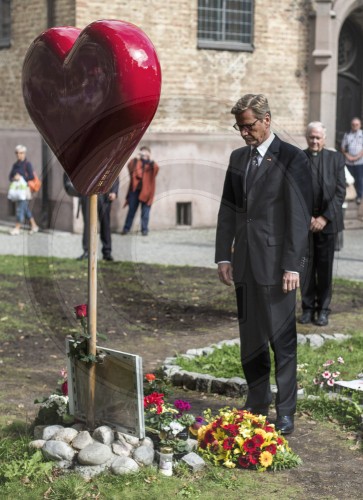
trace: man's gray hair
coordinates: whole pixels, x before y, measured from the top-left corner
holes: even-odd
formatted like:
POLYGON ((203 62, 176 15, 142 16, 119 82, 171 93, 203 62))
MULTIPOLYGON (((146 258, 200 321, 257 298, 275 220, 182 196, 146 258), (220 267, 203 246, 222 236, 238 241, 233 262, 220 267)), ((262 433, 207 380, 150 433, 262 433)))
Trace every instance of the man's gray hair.
POLYGON ((307 138, 312 129, 321 129, 323 133, 323 137, 326 138, 327 129, 323 123, 319 121, 312 121, 307 125, 306 132, 306 136, 307 138))
POLYGON ((22 152, 26 153, 27 149, 25 146, 21 145, 17 145, 15 148, 15 153, 22 153, 22 152))
POLYGON ((269 106, 268 101, 265 95, 261 94, 246 94, 238 100, 231 110, 231 113, 236 116, 242 113, 248 109, 251 109, 255 116, 257 118, 261 120, 265 117, 266 113, 271 117, 271 112, 269 106))

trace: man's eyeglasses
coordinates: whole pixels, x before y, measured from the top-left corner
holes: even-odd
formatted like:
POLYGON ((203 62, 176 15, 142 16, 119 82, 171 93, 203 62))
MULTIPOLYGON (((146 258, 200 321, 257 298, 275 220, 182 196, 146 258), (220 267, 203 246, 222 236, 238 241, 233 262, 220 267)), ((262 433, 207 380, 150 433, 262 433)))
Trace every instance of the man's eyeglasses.
POLYGON ((243 124, 243 125, 236 123, 233 126, 234 129, 241 132, 245 129, 248 131, 251 131, 256 123, 261 119, 256 119, 253 123, 249 124, 243 124))

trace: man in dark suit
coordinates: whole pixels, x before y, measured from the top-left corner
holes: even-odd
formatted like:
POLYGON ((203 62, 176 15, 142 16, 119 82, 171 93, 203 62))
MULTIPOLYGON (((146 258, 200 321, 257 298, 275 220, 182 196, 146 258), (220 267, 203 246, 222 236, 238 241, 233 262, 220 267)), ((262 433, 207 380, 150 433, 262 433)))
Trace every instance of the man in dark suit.
POLYGON ((306 135, 308 147, 305 151, 309 159, 312 173, 314 199, 313 214, 310 226, 310 255, 306 278, 302 287, 302 315, 299 319, 300 324, 307 324, 313 322, 320 327, 328 324, 329 307, 332 295, 333 262, 336 239, 344 227, 342 205, 344 201, 346 189, 345 174, 345 160, 343 155, 339 152, 324 149, 326 130, 322 122, 312 122, 307 126, 306 135), (318 316, 315 322, 316 311, 318 316))
POLYGON ((310 169, 306 155, 299 149, 282 141, 270 131, 271 115, 267 98, 261 94, 247 94, 241 98, 231 110, 236 119, 235 129, 239 130, 247 145, 232 152, 226 176, 218 218, 216 241, 216 259, 220 281, 227 285, 235 284, 241 343, 241 360, 248 387, 248 394, 244 409, 267 416, 272 397, 270 386, 270 364, 269 343, 274 353, 277 388, 276 407, 277 413, 276 428, 286 435, 293 431, 297 392, 296 373, 296 353, 297 341, 295 312, 296 292, 300 282, 300 273, 304 267, 312 205, 312 193, 310 169))

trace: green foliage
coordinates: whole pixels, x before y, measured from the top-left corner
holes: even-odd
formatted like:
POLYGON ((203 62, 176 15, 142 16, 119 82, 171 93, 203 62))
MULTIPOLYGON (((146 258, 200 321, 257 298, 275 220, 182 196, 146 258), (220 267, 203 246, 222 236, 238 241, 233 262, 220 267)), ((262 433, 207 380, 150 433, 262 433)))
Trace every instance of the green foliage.
POLYGON ((301 411, 307 412, 317 419, 317 420, 324 421, 330 420, 335 421, 349 430, 357 430, 362 429, 363 421, 363 410, 359 403, 359 394, 353 394, 348 397, 343 395, 332 398, 324 393, 322 395, 303 399, 298 401, 298 410, 301 411))
POLYGON ((178 355, 176 362, 182 369, 193 372, 204 373, 212 375, 216 377, 223 377, 228 378, 236 376, 243 377, 240 359, 240 349, 239 345, 230 346, 224 345, 221 347, 216 349, 210 354, 206 356, 199 356, 192 359, 188 359, 178 355))
POLYGON ((98 489, 96 485, 91 485, 85 481, 82 477, 76 474, 70 474, 65 477, 60 477, 58 481, 52 485, 47 496, 48 500, 83 500, 86 498, 97 498, 98 489))
POLYGON ((274 456, 274 460, 271 466, 271 470, 278 471, 288 469, 295 468, 302 464, 302 461, 300 457, 291 451, 285 451, 283 454, 281 451, 277 451, 276 455, 274 456))
POLYGON ((39 479, 44 475, 49 474, 53 468, 53 464, 50 462, 44 462, 41 451, 38 450, 31 454, 24 452, 23 456, 18 459, 14 459, 8 462, 3 463, 2 465, 0 474, 1 480, 5 482, 24 479, 30 480, 39 479))

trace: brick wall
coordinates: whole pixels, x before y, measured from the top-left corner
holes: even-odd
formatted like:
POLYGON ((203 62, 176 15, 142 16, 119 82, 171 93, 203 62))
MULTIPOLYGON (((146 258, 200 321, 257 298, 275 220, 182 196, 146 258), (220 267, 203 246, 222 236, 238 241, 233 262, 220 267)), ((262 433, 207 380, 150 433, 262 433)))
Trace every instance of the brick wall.
MULTIPOLYGON (((193 192, 205 181, 205 169, 199 166, 205 162, 225 168, 230 147, 243 144, 238 134, 232 130, 233 119, 229 109, 242 94, 249 92, 262 92, 268 96, 271 106, 274 130, 292 142, 304 144, 303 135, 308 113, 308 53, 310 0, 281 0, 275 3, 268 0, 255 0, 254 47, 253 53, 197 49, 197 2, 192 0, 115 0, 108 2, 97 0, 57 0, 55 4, 55 25, 75 25, 81 29, 96 19, 120 19, 134 23, 146 32, 156 47, 161 64, 163 79, 161 103, 144 141, 155 147, 156 159, 164 165, 157 184, 163 207, 159 217, 155 216, 158 207, 153 208, 154 223, 166 227, 175 225, 174 206, 167 207, 167 198, 174 205, 172 197, 165 195, 175 182, 170 164, 182 166, 184 173, 191 181, 186 191, 193 192)), ((13 146, 25 137, 34 162, 41 165, 41 145, 39 136, 27 114, 23 101, 21 86, 21 69, 25 53, 32 40, 47 27, 47 2, 43 0, 12 0, 12 43, 10 49, 0 50, 0 85, 2 96, 0 103, 0 196, 6 195, 8 171, 14 159, 13 146), (19 135, 15 140, 14 131, 19 131, 19 135)), ((62 201, 61 168, 52 166, 51 171, 50 194, 57 211, 62 201)), ((215 210, 193 217, 193 225, 206 225, 215 219, 215 210)), ((113 216, 115 229, 122 226, 125 211, 121 211, 121 201, 113 216)), ((220 178, 210 190, 214 199, 220 188, 220 178)), ((2 204, 0 202, 0 218, 3 218, 2 204)), ((200 200, 198 214, 203 212, 200 200)))

